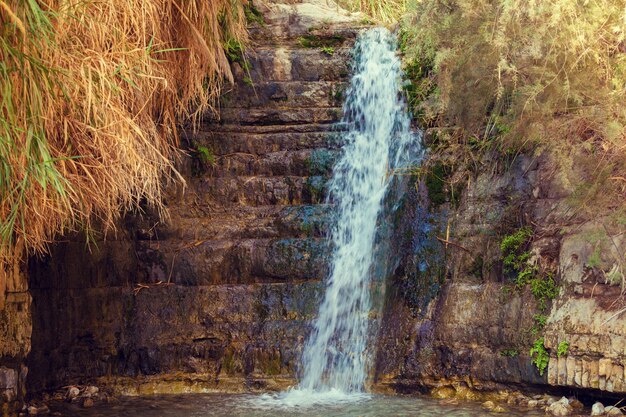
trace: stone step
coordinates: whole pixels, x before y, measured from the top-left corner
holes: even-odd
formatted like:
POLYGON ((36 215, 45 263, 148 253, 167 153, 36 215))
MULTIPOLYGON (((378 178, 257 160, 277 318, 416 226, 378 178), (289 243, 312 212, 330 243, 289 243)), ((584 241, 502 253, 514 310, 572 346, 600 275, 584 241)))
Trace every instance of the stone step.
POLYGON ((147 227, 139 238, 143 240, 159 239, 176 239, 194 242, 208 240, 271 238, 321 237, 327 236, 332 214, 332 206, 321 204, 319 205, 305 205, 283 206, 279 205, 250 207, 242 206, 235 210, 217 210, 208 215, 197 217, 192 212, 185 210, 172 209, 170 213, 170 221, 165 224, 160 224, 155 228, 147 227))
POLYGON ((326 123, 292 124, 260 125, 244 125, 237 123, 227 123, 217 120, 207 119, 198 127, 198 133, 207 135, 212 133, 233 134, 237 133, 248 134, 254 134, 258 135, 265 134, 302 133, 340 132, 346 129, 346 126, 340 122, 330 124, 326 123))
POLYGON ((329 176, 338 154, 338 150, 330 150, 321 148, 314 150, 307 149, 303 150, 271 152, 261 156, 247 153, 234 153, 218 156, 214 164, 206 169, 206 175, 216 177, 249 176, 305 176, 318 175, 329 176))
POLYGON ((161 281, 190 286, 220 284, 239 284, 261 282, 278 282, 322 279, 326 274, 330 251, 327 239, 313 238, 291 238, 289 239, 261 239, 189 241, 181 240, 145 241, 139 243, 140 247, 138 251, 140 269, 138 273, 139 282, 152 282, 161 281))
POLYGON ((284 108, 257 108, 235 107, 230 107, 221 110, 221 115, 220 122, 223 124, 260 125, 295 124, 332 124, 337 122, 341 119, 342 113, 342 107, 336 107, 284 108))
POLYGON ((366 23, 360 23, 355 20, 338 23, 334 21, 331 25, 324 20, 326 19, 319 20, 319 17, 303 20, 300 13, 290 15, 285 14, 271 18, 264 25, 252 25, 249 30, 252 39, 259 44, 291 45, 296 46, 302 45, 302 38, 308 40, 308 45, 317 45, 338 47, 345 46, 351 46, 354 42, 358 34, 363 30, 372 27, 366 23), (296 21, 292 21, 297 14, 301 17, 296 21))
POLYGON ((348 83, 337 81, 263 81, 253 84, 237 83, 231 91, 223 95, 221 99, 221 111, 230 108, 260 108, 264 110, 269 109, 285 109, 338 107, 342 106, 344 94, 348 83))
POLYGON ((217 208, 222 207, 286 205, 317 204, 325 200, 327 178, 323 176, 249 176, 227 177, 213 177, 204 176, 188 181, 188 189, 176 204, 181 206, 198 217, 208 215, 217 208))
POLYGON ((207 147, 215 156, 220 157, 235 154, 248 154, 256 157, 274 154, 281 151, 288 152, 312 151, 318 149, 338 150, 341 145, 341 132, 337 131, 287 132, 271 133, 252 133, 217 131, 200 131, 193 135, 194 145, 207 147))
POLYGON ((324 48, 312 46, 307 48, 301 46, 306 43, 306 38, 300 39, 300 46, 256 47, 247 54, 249 71, 234 71, 244 77, 249 77, 254 84, 272 80, 277 81, 344 81, 349 77, 351 56, 351 47, 336 47, 324 48))

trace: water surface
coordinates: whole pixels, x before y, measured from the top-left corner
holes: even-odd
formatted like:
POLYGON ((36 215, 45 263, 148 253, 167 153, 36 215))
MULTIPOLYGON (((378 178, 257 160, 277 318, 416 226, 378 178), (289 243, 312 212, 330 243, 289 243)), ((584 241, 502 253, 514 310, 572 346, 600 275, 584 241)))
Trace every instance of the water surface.
POLYGON ((293 416, 381 417, 394 416, 429 417, 485 417, 498 416, 519 417, 523 416, 534 417, 544 416, 543 411, 509 410, 505 413, 492 413, 484 409, 477 403, 462 402, 458 404, 450 404, 445 401, 432 399, 427 397, 374 395, 359 402, 318 404, 312 407, 284 406, 263 406, 264 402, 258 399, 263 396, 248 394, 195 394, 191 395, 161 396, 136 398, 132 397, 123 398, 113 404, 99 404, 90 409, 82 409, 79 405, 61 404, 51 409, 61 411, 64 416, 99 417, 121 417, 125 416, 142 417, 178 417, 241 416, 251 417, 262 416, 282 417, 293 416))

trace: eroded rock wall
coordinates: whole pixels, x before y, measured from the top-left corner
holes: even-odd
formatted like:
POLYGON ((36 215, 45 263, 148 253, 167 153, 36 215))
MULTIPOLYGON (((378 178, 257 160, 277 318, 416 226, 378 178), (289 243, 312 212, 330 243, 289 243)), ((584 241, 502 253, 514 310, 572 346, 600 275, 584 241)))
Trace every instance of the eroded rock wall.
POLYGON ((329 253, 326 235, 330 218, 329 206, 325 204, 326 184, 340 145, 337 138, 342 102, 349 75, 350 51, 358 31, 358 18, 324 2, 310 1, 254 3, 263 17, 251 23, 252 44, 244 57, 232 53, 231 62, 236 82, 222 97, 219 119, 209 117, 196 131, 188 130, 183 138, 186 154, 178 164, 187 186, 169 189, 166 199, 170 217, 165 222, 149 214, 128 216, 115 234, 88 246, 77 236, 55 245, 48 257, 30 261, 31 290, 33 295, 33 346, 29 387, 34 391, 92 380, 113 386, 125 393, 186 392, 214 390, 273 389, 293 383, 299 354, 321 295, 321 281, 326 275, 329 253))
POLYGON ((26 358, 31 348, 31 297, 28 290, 28 283, 26 277, 24 265, 20 262, 14 261, 0 267, 0 412, 7 412, 16 408, 25 395, 26 380, 28 372, 26 364, 26 358))
MULTIPOLYGON (((389 384, 398 388, 424 390, 449 385, 461 392, 469 386, 478 389, 550 387, 587 390, 598 395, 624 392, 625 339, 624 302, 621 289, 626 248, 624 223, 611 207, 599 206, 596 213, 582 214, 572 199, 577 186, 576 179, 585 175, 582 167, 562 168, 553 154, 547 153, 533 158, 520 156, 506 169, 480 173, 464 178, 461 202, 430 206, 431 218, 428 236, 438 236, 438 246, 415 255, 426 263, 441 259, 446 271, 437 275, 427 271, 416 277, 411 274, 411 263, 391 282, 390 297, 387 302, 379 350, 387 353, 377 361, 377 380, 384 385, 389 384), (503 270, 500 244, 504 236, 524 225, 530 225, 535 231, 530 249, 532 262, 554 272, 559 294, 543 311, 528 285, 520 290, 503 270), (548 366, 542 376, 531 362, 530 348, 539 337, 544 337, 544 345, 549 356, 548 366), (558 345, 568 343, 567 353, 557 358, 558 345), (412 279, 421 280, 421 287, 406 285, 412 279), (545 320, 545 328, 539 325, 537 320, 545 320)), ((484 161, 483 166, 494 166, 496 161, 484 161)))

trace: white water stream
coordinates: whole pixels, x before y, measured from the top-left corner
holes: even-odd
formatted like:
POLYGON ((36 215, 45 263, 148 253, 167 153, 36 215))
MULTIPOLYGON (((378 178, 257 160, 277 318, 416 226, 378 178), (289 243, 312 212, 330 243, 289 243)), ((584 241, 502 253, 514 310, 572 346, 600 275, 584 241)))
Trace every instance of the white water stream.
POLYGON ((344 136, 343 152, 334 169, 330 185, 329 201, 335 207, 336 219, 331 235, 333 250, 330 275, 327 281, 325 295, 302 356, 302 374, 299 386, 274 399, 285 405, 297 405, 304 406, 323 402, 352 401, 365 396, 365 384, 368 372, 368 338, 371 306, 370 293, 371 272, 377 224, 393 170, 402 167, 416 156, 410 157, 417 145, 417 137, 410 129, 410 120, 404 100, 400 93, 402 80, 401 61, 397 54, 396 37, 385 28, 375 28, 361 34, 355 44, 353 74, 344 106, 343 123, 349 127, 344 136))

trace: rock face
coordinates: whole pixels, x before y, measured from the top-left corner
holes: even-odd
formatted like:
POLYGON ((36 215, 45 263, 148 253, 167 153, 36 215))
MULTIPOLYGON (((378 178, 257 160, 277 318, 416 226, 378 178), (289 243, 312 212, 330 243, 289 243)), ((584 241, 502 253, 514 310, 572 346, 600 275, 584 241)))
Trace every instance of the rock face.
MULTIPOLYGON (((299 355, 320 299, 330 251, 324 238, 332 213, 325 201, 327 181, 338 151, 338 123, 349 70, 350 52, 360 20, 323 0, 287 0, 264 4, 254 2, 265 20, 251 24, 253 45, 246 59, 230 57, 237 82, 223 98, 219 120, 209 120, 183 138, 188 154, 179 162, 188 186, 168 191, 169 220, 163 223, 150 214, 129 216, 116 234, 87 248, 82 238, 71 237, 54 246, 49 257, 30 259, 27 272, 20 266, 4 271, 0 284, 0 404, 14 403, 24 397, 26 376, 31 391, 94 380, 130 394, 201 392, 215 390, 278 389, 294 382, 299 355)), ((482 170, 464 179, 454 202, 442 203, 431 186, 429 204, 425 179, 418 190, 393 190, 406 196, 399 214, 383 220, 379 242, 393 241, 395 252, 404 255, 400 264, 390 257, 376 265, 375 275, 388 278, 386 291, 380 286, 373 302, 384 305, 381 331, 371 343, 379 348, 373 371, 374 384, 399 390, 427 390, 433 387, 446 397, 477 398, 472 390, 547 385, 625 393, 626 339, 621 292, 626 244, 622 220, 599 212, 585 217, 572 211, 571 198, 577 188, 566 172, 559 171, 553 156, 547 154, 534 158, 517 156, 508 170, 482 170), (502 269, 501 237, 524 224, 533 225, 532 259, 555 274, 559 294, 542 313, 529 286, 516 290, 502 269), (549 361, 543 376, 531 362, 530 347, 540 336, 549 361), (569 348, 556 355, 564 341, 569 348)), ((497 166, 497 162, 485 160, 482 166, 497 166)))
MULTIPOLYGON (((547 153, 532 159, 520 155, 508 169, 496 172, 482 172, 463 179, 462 196, 457 203, 431 204, 431 229, 426 235, 448 236, 452 244, 442 243, 417 255, 418 261, 432 264, 432 259, 441 259, 445 270, 415 272, 415 264, 408 263, 391 283, 392 297, 387 301, 379 350, 386 353, 378 359, 376 377, 379 382, 405 389, 424 389, 431 385, 470 386, 476 389, 499 389, 514 384, 547 385, 599 390, 610 392, 625 392, 624 373, 626 362, 626 327, 624 323, 624 304, 621 288, 626 248, 622 218, 609 207, 599 207, 595 213, 583 214, 572 199, 577 184, 572 179, 586 176, 583 166, 564 168, 558 166, 557 156, 547 153), (534 236, 528 250, 531 261, 537 266, 541 280, 547 280, 550 272, 558 287, 552 302, 546 297, 544 310, 530 283, 516 288, 513 277, 503 271, 500 244, 504 236, 518 230, 523 225, 532 225, 534 236), (542 376, 531 360, 530 348, 542 338, 548 364, 542 376)), ((486 167, 495 162, 484 161, 486 167)))
POLYGON ((155 216, 130 216, 119 234, 88 249, 77 239, 56 245, 48 258, 30 261, 31 291, 33 295, 33 345, 29 386, 33 391, 98 378, 129 393, 208 391, 214 389, 276 388, 292 382, 310 319, 316 314, 329 253, 325 237, 330 213, 325 203, 325 187, 338 151, 337 128, 349 70, 350 50, 359 29, 354 16, 314 2, 255 4, 266 18, 251 27, 253 46, 244 58, 232 56, 236 83, 222 99, 219 120, 208 120, 186 138, 188 156, 179 164, 188 186, 169 190, 167 201, 170 217, 167 222, 159 222, 155 216))
POLYGON ((6 412, 17 407, 17 402, 22 400, 26 392, 25 388, 28 369, 25 364, 26 357, 30 351, 31 331, 31 297, 28 291, 28 285, 23 264, 16 262, 8 265, 0 266, 0 412, 6 412))

